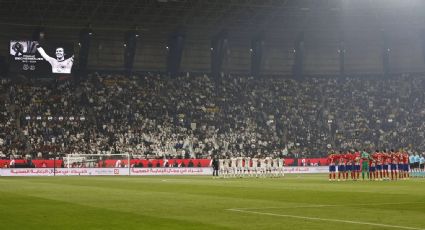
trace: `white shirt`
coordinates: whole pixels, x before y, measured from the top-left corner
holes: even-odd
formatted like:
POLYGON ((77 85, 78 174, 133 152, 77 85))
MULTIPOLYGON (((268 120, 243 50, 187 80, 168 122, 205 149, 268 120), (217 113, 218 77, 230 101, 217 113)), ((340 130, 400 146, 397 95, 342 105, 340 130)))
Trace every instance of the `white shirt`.
POLYGON ((280 160, 276 158, 271 160, 273 160, 273 167, 278 167, 278 161, 280 160))
POLYGON ((267 167, 271 167, 272 159, 270 157, 266 157, 267 165, 267 167))
POLYGON ((220 159, 219 162, 219 167, 220 169, 224 168, 224 159, 220 159))
POLYGON ((243 158, 242 157, 238 157, 237 160, 237 165, 238 167, 242 167, 243 163, 243 158))
POLYGON ((238 159, 234 158, 231 158, 231 167, 236 167, 236 160, 238 159))
POLYGON ((283 167, 283 160, 279 158, 277 159, 278 163, 277 161, 278 164, 278 167, 283 167))
POLYGON ((224 167, 227 168, 228 168, 230 163, 230 159, 225 159, 224 162, 224 167))
POLYGON ((252 166, 253 168, 257 168, 258 160, 257 158, 252 158, 252 166))
POLYGON ((251 158, 247 157, 243 160, 245 160, 245 168, 251 167, 250 166, 250 159, 251 158))

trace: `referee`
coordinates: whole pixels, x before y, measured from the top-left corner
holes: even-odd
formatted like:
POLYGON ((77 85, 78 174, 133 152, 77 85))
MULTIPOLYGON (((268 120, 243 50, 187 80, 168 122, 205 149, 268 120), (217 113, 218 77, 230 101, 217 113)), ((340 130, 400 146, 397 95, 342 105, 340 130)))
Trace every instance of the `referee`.
POLYGON ((213 172, 213 179, 214 177, 214 176, 218 177, 219 165, 219 160, 217 156, 215 155, 213 158, 212 162, 213 172))

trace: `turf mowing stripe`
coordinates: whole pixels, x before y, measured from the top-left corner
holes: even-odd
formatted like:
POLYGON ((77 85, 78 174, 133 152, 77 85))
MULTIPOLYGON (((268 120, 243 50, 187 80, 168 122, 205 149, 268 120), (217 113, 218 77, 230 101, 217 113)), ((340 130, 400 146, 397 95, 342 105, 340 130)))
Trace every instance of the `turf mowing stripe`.
POLYGON ((300 219, 311 220, 321 221, 336 222, 354 224, 363 225, 367 225, 380 227, 391 228, 403 229, 414 230, 425 230, 425 229, 405 226, 390 225, 384 224, 374 223, 368 222, 354 221, 337 219, 319 218, 315 217, 299 216, 295 215, 279 214, 264 212, 250 211, 246 210, 234 209, 226 209, 226 211, 230 211, 237 212, 254 214, 263 215, 273 216, 284 217, 300 219))
POLYGON ((377 203, 359 204, 355 204, 335 205, 331 205, 333 204, 327 205, 326 204, 320 205, 321 204, 315 205, 305 205, 301 206, 279 207, 271 207, 251 208, 238 208, 228 209, 230 210, 234 210, 232 209, 239 210, 256 210, 275 209, 284 209, 303 208, 311 208, 330 207, 344 207, 351 206, 349 207, 364 206, 370 206, 389 205, 409 204, 424 204, 425 202, 399 202, 395 203, 377 203))

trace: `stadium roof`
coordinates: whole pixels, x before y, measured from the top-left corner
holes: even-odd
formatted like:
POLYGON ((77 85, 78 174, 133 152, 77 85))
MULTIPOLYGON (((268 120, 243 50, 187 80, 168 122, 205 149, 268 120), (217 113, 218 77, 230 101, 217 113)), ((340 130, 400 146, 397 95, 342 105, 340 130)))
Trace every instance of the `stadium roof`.
POLYGON ((419 21, 424 21, 422 12, 424 7, 423 1, 415 0, 410 1, 382 0, 369 1, 363 0, 352 1, 348 0, 99 0, 95 1, 81 0, 57 0, 53 1, 43 0, 37 1, 15 0, 0 0, 0 23, 4 25, 33 26, 40 25, 48 27, 79 28, 91 23, 94 29, 101 30, 126 30, 137 27, 140 31, 158 31, 169 32, 179 28, 214 33, 222 29, 232 31, 253 33, 263 31, 270 33, 294 30, 328 30, 340 30, 344 22, 354 23, 358 19, 362 26, 368 26, 383 27, 387 23, 401 22, 396 17, 403 17, 403 21, 419 21), (402 15, 403 10, 409 13, 402 15))
POLYGON ((277 12, 289 6, 286 0, 203 0, 103 0, 97 1, 75 0, 35 1, 13 0, 2 0, 0 11, 0 21, 4 23, 22 25, 38 25, 72 27, 82 27, 91 22, 94 28, 124 30, 136 26, 140 29, 147 31, 159 28, 163 29, 179 27, 192 28, 218 28, 225 27, 252 28, 271 19, 277 12))

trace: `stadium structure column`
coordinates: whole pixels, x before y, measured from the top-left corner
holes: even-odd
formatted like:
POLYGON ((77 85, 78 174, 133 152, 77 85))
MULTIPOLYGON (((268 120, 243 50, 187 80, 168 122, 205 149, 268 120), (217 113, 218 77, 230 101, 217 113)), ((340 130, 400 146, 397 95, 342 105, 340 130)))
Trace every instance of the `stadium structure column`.
POLYGON ((421 36, 421 41, 422 47, 421 45, 422 49, 422 53, 424 64, 425 62, 425 29, 422 29, 421 31, 420 38, 421 36))
POLYGON ((211 43, 211 74, 212 78, 218 79, 222 71, 222 67, 223 61, 224 58, 227 53, 228 43, 228 36, 227 31, 223 30, 220 32, 212 38, 211 43))
POLYGON ((345 73, 345 51, 346 53, 345 44, 345 40, 344 35, 345 34, 341 33, 339 41, 338 49, 339 65, 339 69, 340 75, 344 75, 345 73))
POLYGON ((0 55, 0 78, 6 78, 7 74, 8 76, 9 70, 9 66, 7 62, 5 57, 0 55))
POLYGON ((84 28, 80 31, 79 38, 79 57, 78 62, 79 60, 79 76, 86 78, 87 74, 88 59, 91 43, 91 42, 93 35, 94 35, 90 25, 89 25, 85 28, 84 28))
POLYGON ((167 73, 172 77, 177 77, 180 72, 180 68, 182 56, 184 48, 185 36, 183 32, 175 32, 170 35, 168 42, 168 49, 167 60, 167 73))
POLYGON ((43 27, 39 26, 40 27, 35 28, 32 35, 32 40, 35 41, 39 41, 39 42, 44 40, 45 38, 45 31, 43 27))
POLYGON ((293 75, 294 79, 301 79, 303 76, 303 72, 304 52, 304 32, 300 32, 297 36, 294 47, 294 62, 292 70, 293 75))
POLYGON ((251 50, 250 48, 251 56, 251 76, 257 78, 260 76, 261 72, 263 55, 264 45, 264 34, 260 34, 252 38, 251 43, 251 50))
POLYGON ((383 69, 383 73, 386 77, 390 72, 390 55, 391 49, 389 43, 388 33, 384 30, 381 30, 382 38, 382 59, 383 69))
POLYGON ((124 42, 124 69, 127 76, 131 75, 133 71, 134 59, 136 51, 137 43, 139 36, 138 32, 135 30, 130 30, 125 33, 124 42))

